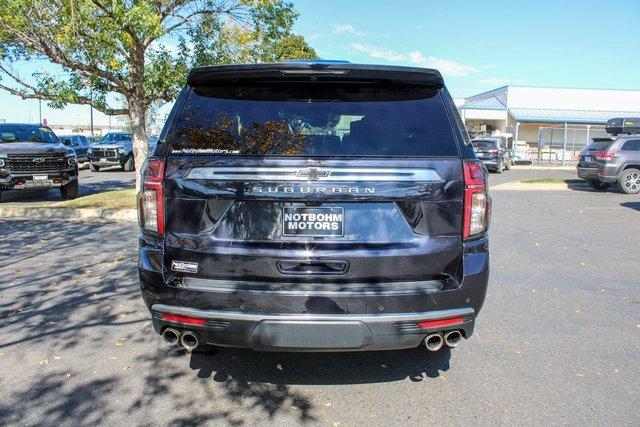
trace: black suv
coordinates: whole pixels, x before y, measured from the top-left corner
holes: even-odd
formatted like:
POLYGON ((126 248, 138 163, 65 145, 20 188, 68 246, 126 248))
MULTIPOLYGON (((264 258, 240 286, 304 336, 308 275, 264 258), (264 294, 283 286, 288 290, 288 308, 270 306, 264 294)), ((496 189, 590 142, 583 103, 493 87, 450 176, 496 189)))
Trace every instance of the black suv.
POLYGON ((610 187, 613 183, 617 183, 623 192, 629 194, 640 194, 640 118, 616 118, 608 121, 605 129, 613 136, 608 138, 596 138, 581 152, 579 162, 577 166, 577 173, 580 178, 586 179, 592 188, 603 191, 610 187))
POLYGON ((76 155, 73 149, 64 145, 48 127, 29 124, 0 124, 0 191, 34 189, 60 188, 60 192, 63 199, 75 199, 78 194, 78 167, 76 155))
POLYGON ((397 349, 420 346, 435 351, 446 345, 453 347, 471 335, 487 289, 489 266, 487 229, 489 214, 486 168, 476 158, 462 122, 438 71, 418 68, 314 62, 208 67, 193 69, 168 119, 153 156, 146 160, 139 199, 140 233, 139 273, 142 295, 152 315, 154 328, 166 342, 192 349, 203 343, 260 350, 311 351, 343 351, 397 349))

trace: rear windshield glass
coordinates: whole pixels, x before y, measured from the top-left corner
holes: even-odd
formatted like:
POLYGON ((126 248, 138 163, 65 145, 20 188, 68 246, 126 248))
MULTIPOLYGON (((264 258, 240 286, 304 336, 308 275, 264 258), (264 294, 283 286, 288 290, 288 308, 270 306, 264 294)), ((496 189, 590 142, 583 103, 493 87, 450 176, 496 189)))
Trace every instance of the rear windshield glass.
POLYGON ((590 143, 589 143, 585 149, 585 151, 603 151, 607 149, 613 142, 613 139, 607 139, 598 139, 594 140, 590 143))
POLYGON ((497 142, 493 141, 472 141, 472 143, 473 147, 478 148, 485 148, 492 149, 497 147, 497 142))
POLYGON ((177 124, 171 147, 173 152, 239 155, 323 156, 458 156, 457 148, 442 98, 437 89, 420 86, 378 86, 327 84, 306 85, 282 84, 282 85, 228 86, 194 88, 187 99, 177 124))
POLYGON ((58 140, 54 133, 49 128, 36 126, 24 125, 0 125, 0 143, 24 142, 41 143, 52 143, 57 144, 58 140))

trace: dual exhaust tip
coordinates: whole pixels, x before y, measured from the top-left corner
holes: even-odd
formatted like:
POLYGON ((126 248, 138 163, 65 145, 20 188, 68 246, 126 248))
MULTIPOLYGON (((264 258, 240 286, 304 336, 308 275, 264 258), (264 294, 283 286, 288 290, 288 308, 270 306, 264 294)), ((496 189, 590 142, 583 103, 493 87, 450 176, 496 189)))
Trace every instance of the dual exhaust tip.
POLYGON ((439 350, 446 344, 448 347, 453 348, 457 346, 461 342, 462 338, 462 333, 458 330, 454 330, 443 334, 441 333, 434 333, 427 336, 424 341, 425 346, 427 350, 435 352, 439 350))
POLYGON ((165 343, 171 345, 175 345, 179 344, 187 350, 191 351, 197 348, 200 344, 199 339, 199 335, 192 331, 184 331, 182 332, 174 328, 168 327, 163 332, 161 335, 162 338, 165 343))

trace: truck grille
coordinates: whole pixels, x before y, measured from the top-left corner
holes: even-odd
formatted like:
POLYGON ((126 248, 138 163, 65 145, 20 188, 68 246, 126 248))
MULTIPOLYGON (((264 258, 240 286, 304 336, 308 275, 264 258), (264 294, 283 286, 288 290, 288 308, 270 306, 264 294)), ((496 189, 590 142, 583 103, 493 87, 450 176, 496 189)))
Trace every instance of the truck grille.
POLYGON ((107 148, 96 148, 92 147, 91 150, 91 157, 94 158, 116 158, 118 157, 118 153, 117 149, 107 148))
POLYGON ((65 169, 67 166, 66 159, 64 154, 54 153, 43 153, 41 154, 8 154, 7 162, 7 166, 10 172, 14 173, 37 172, 59 171, 65 169))

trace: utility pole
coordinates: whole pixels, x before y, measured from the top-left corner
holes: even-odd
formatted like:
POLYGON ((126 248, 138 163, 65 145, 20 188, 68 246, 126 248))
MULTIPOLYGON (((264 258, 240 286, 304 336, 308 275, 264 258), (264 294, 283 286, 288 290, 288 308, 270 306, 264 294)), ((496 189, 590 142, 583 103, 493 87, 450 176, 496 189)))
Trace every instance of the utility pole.
POLYGON ((28 123, 31 124, 31 109, 28 109, 28 114, 29 120, 28 118, 28 123))
POLYGON ((39 99, 39 124, 42 124, 42 101, 43 100, 39 99))

